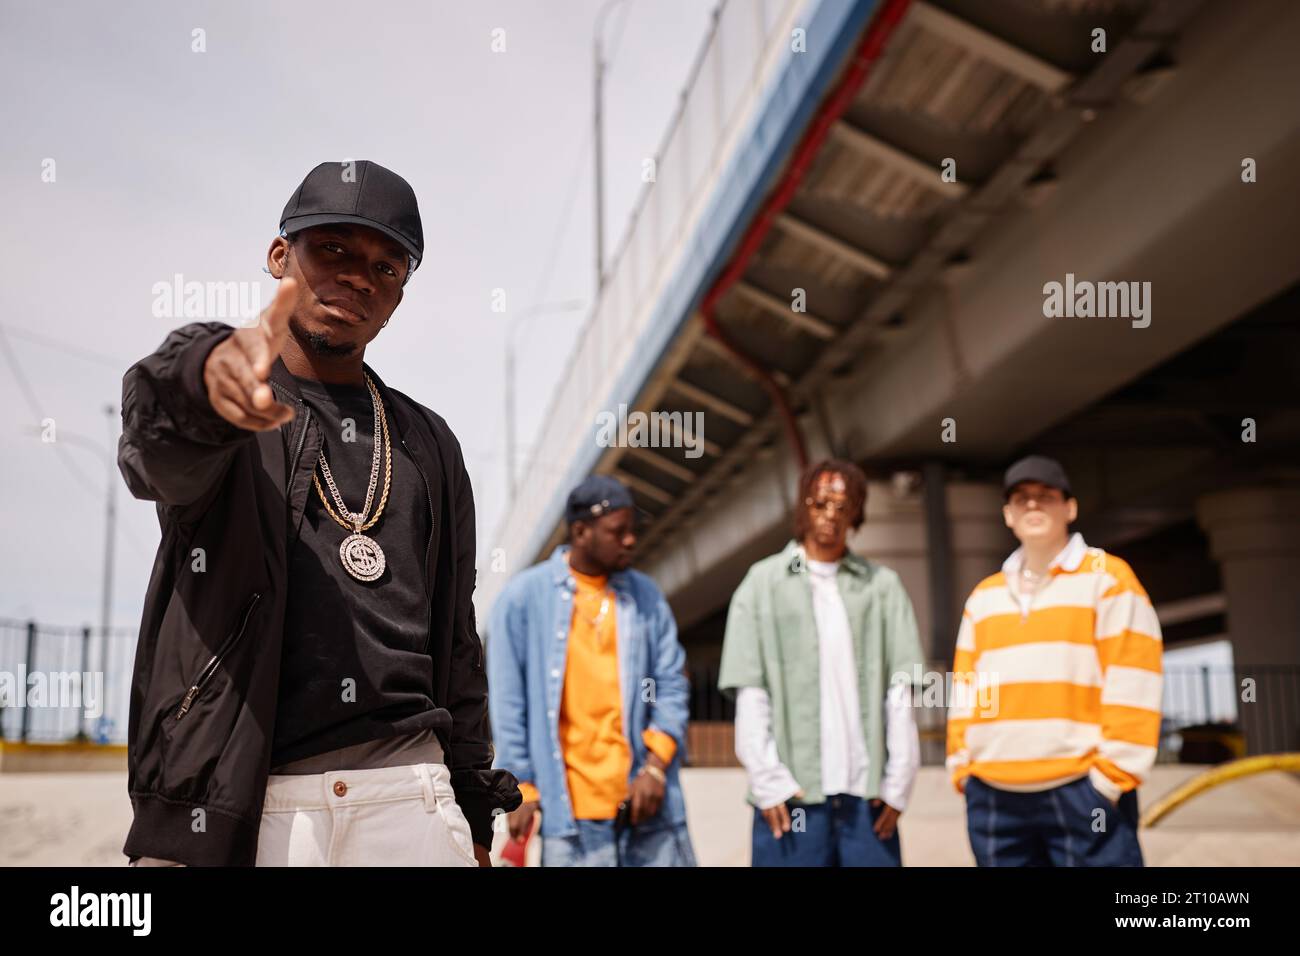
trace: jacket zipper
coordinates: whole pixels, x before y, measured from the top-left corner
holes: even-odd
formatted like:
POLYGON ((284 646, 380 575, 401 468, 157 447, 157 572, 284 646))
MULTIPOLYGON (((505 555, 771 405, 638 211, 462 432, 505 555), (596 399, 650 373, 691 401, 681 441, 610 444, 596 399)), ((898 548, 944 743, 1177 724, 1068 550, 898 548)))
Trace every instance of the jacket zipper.
POLYGON ((296 398, 287 388, 272 380, 267 383, 272 386, 273 391, 281 392, 303 410, 305 415, 295 448, 289 462, 285 490, 286 496, 291 489, 298 459, 305 441, 312 410, 301 399, 296 398))
POLYGON ((311 408, 302 402, 301 406, 304 412, 303 424, 290 463, 285 490, 287 496, 293 484, 299 457, 304 444, 310 421, 311 413, 311 408))
POLYGON ((183 699, 174 719, 180 720, 190 709, 195 699, 215 672, 220 663, 244 634, 253 609, 260 597, 260 592, 254 592, 245 607, 238 627, 224 642, 199 673, 183 699))
MULTIPOLYGON (((425 488, 431 523, 429 540, 426 544, 426 570, 428 565, 429 551, 436 529, 436 513, 434 509, 430 490, 426 475, 417 458, 410 450, 404 438, 398 439, 414 465, 421 478, 425 488)), ((426 613, 427 625, 425 653, 428 653, 432 632, 432 590, 426 581, 426 613)))

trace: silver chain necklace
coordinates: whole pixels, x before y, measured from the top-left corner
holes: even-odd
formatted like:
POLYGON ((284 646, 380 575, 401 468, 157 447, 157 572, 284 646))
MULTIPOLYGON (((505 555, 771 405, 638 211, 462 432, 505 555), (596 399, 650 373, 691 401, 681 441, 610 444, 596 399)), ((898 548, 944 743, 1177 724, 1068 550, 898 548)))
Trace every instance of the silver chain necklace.
MULTIPOLYGON (((601 627, 610 607, 608 583, 602 593, 602 598, 598 614, 594 617, 588 619, 591 627, 593 636, 598 646, 604 648, 604 642, 600 633, 601 627)), ((574 603, 574 613, 580 613, 575 596, 574 603)), ((569 562, 570 571, 573 571, 571 562, 569 562)))

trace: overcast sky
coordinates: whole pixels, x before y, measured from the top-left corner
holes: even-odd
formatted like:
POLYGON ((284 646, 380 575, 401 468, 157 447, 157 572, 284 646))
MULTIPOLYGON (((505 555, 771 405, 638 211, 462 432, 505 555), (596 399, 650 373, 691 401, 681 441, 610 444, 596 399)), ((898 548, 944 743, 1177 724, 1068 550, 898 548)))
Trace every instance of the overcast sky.
MULTIPOLYGON (((491 310, 492 290, 502 288, 514 314, 537 300, 593 299, 592 32, 599 0, 345 3, 339 1, 34 3, 0 0, 0 239, 5 265, 0 294, 0 484, 6 543, 0 551, 0 616, 64 625, 98 623, 103 553, 105 463, 75 437, 110 445, 105 403, 119 404, 122 371, 188 319, 153 316, 154 285, 180 274, 189 282, 260 282, 262 303, 270 302, 274 282, 261 271, 285 201, 309 168, 324 160, 373 159, 407 177, 419 196, 426 256, 392 321, 367 351, 367 360, 388 382, 445 416, 463 443, 478 502, 481 546, 504 506, 503 376, 504 316, 491 310), (47 417, 55 421, 57 441, 45 444, 31 430, 47 417), (505 52, 493 52, 493 30, 504 30, 505 52), (205 52, 194 52, 194 29, 204 30, 205 52)), ((714 0, 626 0, 605 22, 611 64, 606 93, 606 250, 616 246, 639 188, 642 158, 654 155, 709 22, 714 0)), ((585 311, 536 319, 521 335, 520 442, 530 443, 585 311)), ((136 627, 159 535, 153 505, 131 499, 114 466, 120 508, 112 623, 136 627)))

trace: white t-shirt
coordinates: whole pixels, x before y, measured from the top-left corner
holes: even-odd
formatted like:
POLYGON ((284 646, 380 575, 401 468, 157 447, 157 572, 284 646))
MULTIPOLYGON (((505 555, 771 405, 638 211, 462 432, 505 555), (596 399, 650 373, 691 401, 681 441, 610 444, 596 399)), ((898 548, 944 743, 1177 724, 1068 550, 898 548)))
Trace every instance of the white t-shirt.
POLYGON ((837 582, 838 562, 826 562, 807 559, 819 648, 820 710, 822 789, 826 795, 849 794, 861 797, 866 795, 868 759, 858 692, 858 671, 854 656, 851 629, 837 582))

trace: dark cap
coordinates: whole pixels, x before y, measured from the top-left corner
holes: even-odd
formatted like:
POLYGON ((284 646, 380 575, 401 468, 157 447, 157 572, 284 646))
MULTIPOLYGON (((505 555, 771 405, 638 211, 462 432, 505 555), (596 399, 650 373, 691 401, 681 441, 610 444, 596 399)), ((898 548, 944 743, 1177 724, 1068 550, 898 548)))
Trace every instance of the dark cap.
POLYGON ((290 198, 281 214, 280 229, 287 235, 312 226, 343 223, 367 226, 378 230, 401 244, 412 258, 412 269, 420 263, 423 251, 422 226, 415 193, 405 179, 373 161, 322 162, 310 172, 290 198))
POLYGON ((593 475, 585 479, 570 492, 566 502, 565 521, 570 524, 577 520, 591 520, 612 511, 624 508, 635 508, 633 497, 626 487, 616 479, 607 475, 593 475))
POLYGON ((1004 498, 1018 483, 1035 481, 1060 490, 1069 498, 1073 496, 1069 480, 1063 467, 1055 460, 1044 456, 1032 455, 1023 458, 1012 464, 1005 474, 1003 482, 1004 498))

